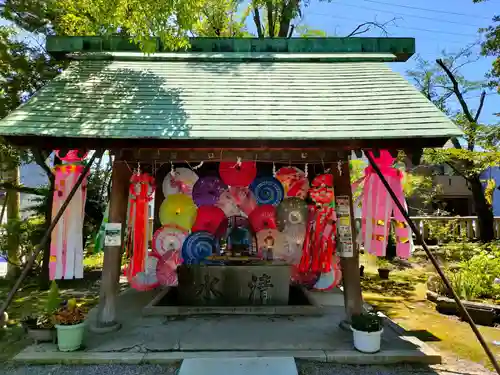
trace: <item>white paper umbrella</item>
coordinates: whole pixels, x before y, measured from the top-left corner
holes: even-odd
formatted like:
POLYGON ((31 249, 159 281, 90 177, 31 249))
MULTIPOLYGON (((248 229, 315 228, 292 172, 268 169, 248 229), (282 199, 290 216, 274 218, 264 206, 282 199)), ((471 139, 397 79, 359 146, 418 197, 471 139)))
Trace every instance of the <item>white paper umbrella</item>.
POLYGON ((276 257, 285 261, 289 264, 299 264, 302 256, 302 251, 306 233, 306 226, 302 224, 288 225, 283 233, 283 244, 282 248, 276 250, 276 257))
POLYGON ((178 168, 174 169, 174 173, 169 172, 166 176, 163 181, 162 188, 164 196, 166 197, 173 194, 182 194, 191 195, 194 184, 198 181, 198 176, 195 172, 190 169, 186 168, 178 168))

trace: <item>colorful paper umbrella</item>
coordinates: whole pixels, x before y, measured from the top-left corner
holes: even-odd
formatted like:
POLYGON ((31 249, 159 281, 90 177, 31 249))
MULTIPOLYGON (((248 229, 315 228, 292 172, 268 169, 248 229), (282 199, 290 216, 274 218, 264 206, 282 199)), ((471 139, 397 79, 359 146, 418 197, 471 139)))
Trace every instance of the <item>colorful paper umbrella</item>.
POLYGON ((248 216, 257 206, 257 202, 253 193, 248 187, 234 187, 230 187, 230 192, 241 212, 248 216))
POLYGON ((199 264, 207 257, 213 254, 217 249, 215 237, 211 233, 202 231, 203 232, 195 232, 190 234, 186 239, 183 245, 182 250, 182 259, 185 264, 199 264))
POLYGON ((177 271, 177 267, 181 264, 181 260, 180 251, 176 251, 170 250, 165 253, 157 263, 156 274, 160 285, 167 286, 175 286, 178 284, 177 271))
POLYGON ((278 255, 283 246, 283 238, 282 233, 275 229, 266 229, 257 233, 256 236, 257 240, 258 256, 264 259, 271 260, 283 260, 278 255))
POLYGON ((219 199, 220 195, 228 188, 218 177, 210 176, 198 179, 193 188, 193 192, 192 193, 194 201, 198 207, 205 205, 215 205, 219 199))
POLYGON ((320 277, 314 286, 314 289, 321 290, 329 290, 337 286, 341 282, 342 278, 342 274, 340 266, 340 259, 338 256, 334 256, 332 260, 332 268, 330 272, 325 273, 321 273, 320 277))
POLYGON ((282 184, 275 178, 271 177, 262 177, 255 180, 250 187, 259 205, 272 205, 276 206, 283 200, 284 196, 284 192, 282 184))
POLYGON ((288 225, 283 233, 282 231, 283 239, 283 245, 281 249, 277 249, 276 253, 278 258, 285 260, 289 264, 299 264, 302 256, 302 251, 306 233, 306 226, 302 224, 288 225))
POLYGON ((241 215, 241 211, 232 195, 229 190, 226 190, 220 195, 216 205, 219 208, 224 212, 227 217, 236 216, 241 215))
POLYGON ((202 206, 198 208, 196 219, 194 224, 192 228, 192 232, 206 231, 218 237, 225 233, 225 231, 227 228, 227 219, 225 213, 219 207, 213 206, 202 206), (223 228, 224 221, 226 224, 226 229, 223 228))
POLYGON ((257 168, 255 162, 243 162, 239 163, 235 162, 221 162, 219 165, 219 174, 222 180, 226 185, 233 186, 246 186, 250 185, 255 178, 257 174, 257 168))
POLYGON ((149 253, 146 259, 146 267, 144 271, 138 273, 133 277, 129 278, 129 283, 132 288, 141 291, 146 291, 154 289, 160 285, 157 278, 156 271, 159 256, 153 253, 149 253))
POLYGON ((255 233, 257 233, 263 230, 272 229, 277 229, 275 207, 271 205, 262 205, 264 206, 259 206, 250 214, 249 219, 252 228, 255 233))
POLYGON ((176 250, 180 252, 183 243, 185 239, 188 235, 188 232, 181 228, 175 225, 165 225, 161 227, 154 233, 152 241, 152 247, 154 252, 161 257, 168 252, 176 250))
POLYGON ((283 231, 287 226, 300 224, 305 225, 307 221, 308 215, 308 207, 306 202, 299 198, 295 197, 291 197, 289 198, 285 198, 278 206, 276 210, 277 224, 279 229, 283 231))
POLYGON ((173 194, 163 201, 160 207, 159 212, 160 222, 164 225, 171 224, 176 225, 186 230, 190 230, 195 221, 197 209, 191 197, 183 194, 173 194))
POLYGON ((285 196, 290 197, 298 197, 302 199, 306 199, 309 188, 309 182, 306 176, 305 172, 295 167, 281 167, 276 173, 276 177, 282 184, 285 192, 285 196))
POLYGON ((173 171, 173 175, 170 171, 165 177, 162 184, 162 188, 164 196, 167 197, 173 194, 182 194, 191 195, 194 184, 198 181, 198 176, 195 172, 190 169, 186 168, 178 168, 173 171))

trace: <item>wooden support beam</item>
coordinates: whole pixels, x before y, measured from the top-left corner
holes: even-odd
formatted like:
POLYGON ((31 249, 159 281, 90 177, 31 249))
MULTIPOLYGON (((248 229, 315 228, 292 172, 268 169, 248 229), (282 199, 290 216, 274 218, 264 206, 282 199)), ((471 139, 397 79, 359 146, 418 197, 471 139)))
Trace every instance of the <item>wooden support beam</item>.
POLYGON ((350 172, 347 154, 345 153, 338 159, 341 163, 339 171, 339 164, 332 164, 332 172, 334 179, 335 196, 338 197, 342 196, 347 197, 349 201, 350 217, 350 222, 352 237, 353 257, 341 257, 341 265, 343 278, 344 298, 346 317, 347 322, 350 322, 352 315, 360 314, 362 311, 362 301, 359 266, 359 250, 356 241, 356 233, 350 176, 350 172))
POLYGON ((156 172, 155 181, 156 179, 156 188, 154 196, 153 220, 153 233, 159 228, 161 227, 161 223, 159 217, 159 210, 160 206, 165 198, 162 187, 163 181, 169 170, 170 165, 162 165, 156 172))
MULTIPOLYGON (((103 333, 118 330, 121 326, 117 321, 116 301, 119 288, 119 282, 122 250, 122 246, 104 246, 104 258, 100 291, 100 297, 96 322, 91 328, 92 332, 103 333)), ((109 215, 109 223, 122 223, 122 243, 124 238, 128 201, 128 194, 131 171, 125 163, 113 163, 109 215)))

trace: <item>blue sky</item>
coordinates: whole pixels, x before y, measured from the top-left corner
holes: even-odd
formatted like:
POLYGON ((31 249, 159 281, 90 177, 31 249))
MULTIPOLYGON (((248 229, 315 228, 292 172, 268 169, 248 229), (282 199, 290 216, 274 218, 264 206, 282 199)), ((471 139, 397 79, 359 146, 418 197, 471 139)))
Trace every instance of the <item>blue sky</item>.
MULTIPOLYGON (((426 60, 433 61, 441 56, 443 50, 452 53, 478 40, 479 36, 478 29, 492 24, 491 18, 495 13, 499 13, 498 0, 492 0, 478 4, 473 4, 472 0, 415 0, 411 1, 391 0, 335 0, 329 1, 311 0, 304 13, 303 24, 311 28, 323 30, 330 36, 344 36, 350 33, 358 24, 368 21, 374 21, 385 22, 397 17, 395 24, 388 25, 387 30, 392 37, 414 37, 416 41, 416 49, 418 54, 426 60)), ((462 70, 465 77, 470 80, 481 80, 491 66, 493 58, 481 58, 480 60, 466 66, 462 70)), ((492 92, 486 98, 485 105, 481 119, 485 123, 499 123, 500 119, 492 114, 500 111, 500 95, 492 92)), ((405 63, 395 63, 390 65, 394 70, 404 75, 407 70, 414 68, 416 59, 412 59, 405 63)), ((476 108, 479 100, 479 92, 475 93, 468 93, 466 97, 472 108, 476 108)), ((380 36, 379 31, 375 30, 363 36, 380 36)), ((250 31, 253 25, 249 21, 250 31)), ((0 25, 6 23, 0 20, 0 25)))
MULTIPOLYGON (((416 41, 416 49, 418 54, 427 60, 432 61, 441 56, 441 51, 455 52, 472 43, 478 39, 478 29, 492 24, 491 18, 495 13, 500 14, 499 0, 491 0, 485 3, 475 4, 470 0, 415 0, 411 1, 391 0, 339 0, 327 1, 311 0, 310 6, 304 12, 305 17, 303 23, 312 28, 323 30, 330 36, 343 36, 349 34, 359 23, 376 20, 382 22, 397 18, 396 24, 388 26, 387 30, 390 37, 414 37, 416 41)), ((465 77, 470 80, 481 80, 490 68, 493 58, 481 58, 480 60, 464 67, 462 71, 465 77)), ((485 105, 481 119, 483 122, 500 123, 500 119, 492 114, 500 111, 500 95, 494 93, 486 97, 485 105)), ((409 62, 391 64, 392 69, 402 74, 416 65, 413 57, 409 62)), ((472 108, 476 108, 480 93, 467 93, 472 108)), ((379 32, 375 31, 364 35, 369 36, 380 36, 379 32)))

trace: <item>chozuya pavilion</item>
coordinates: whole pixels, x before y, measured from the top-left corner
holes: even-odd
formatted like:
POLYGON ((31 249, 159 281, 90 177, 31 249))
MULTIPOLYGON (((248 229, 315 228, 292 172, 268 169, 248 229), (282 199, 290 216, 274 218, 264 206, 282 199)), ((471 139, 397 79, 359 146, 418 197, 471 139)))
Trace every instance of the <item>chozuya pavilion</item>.
MULTIPOLYGON (((127 40, 117 37, 49 37, 46 44, 49 53, 71 58, 69 67, 22 106, 0 121, 0 135, 16 146, 58 151, 65 157, 70 150, 101 152, 108 149, 113 156, 112 184, 109 204, 108 233, 104 256, 99 307, 91 325, 92 332, 111 332, 129 324, 130 315, 125 316, 126 305, 118 303, 119 277, 125 273, 136 296, 149 293, 137 315, 201 314, 206 313, 238 314, 311 315, 327 313, 310 303, 311 295, 332 295, 341 284, 344 301, 340 321, 362 311, 358 248, 354 224, 349 162, 352 153, 364 152, 372 164, 378 165, 396 193, 398 187, 386 172, 400 149, 408 155, 418 155, 423 147, 442 147, 448 139, 462 134, 453 123, 401 76, 391 70, 387 63, 407 61, 416 48, 413 38, 192 39, 187 51, 167 52, 158 40, 158 53, 145 55, 127 40), (153 200, 153 225, 147 219, 147 208, 153 200), (128 259, 125 265, 121 264, 124 253, 128 259)), ((399 218, 382 183, 377 192, 371 191, 374 208, 379 196, 386 200, 382 218, 364 207, 363 241, 383 256, 387 234, 375 232, 379 226, 386 232, 393 210, 398 246, 408 256, 412 237, 404 220, 399 218)), ((61 254, 53 250, 54 278, 64 278, 64 273, 57 274, 61 254)), ((75 255, 75 271, 82 258, 75 255)), ((74 213, 61 219, 68 222, 74 213)))

